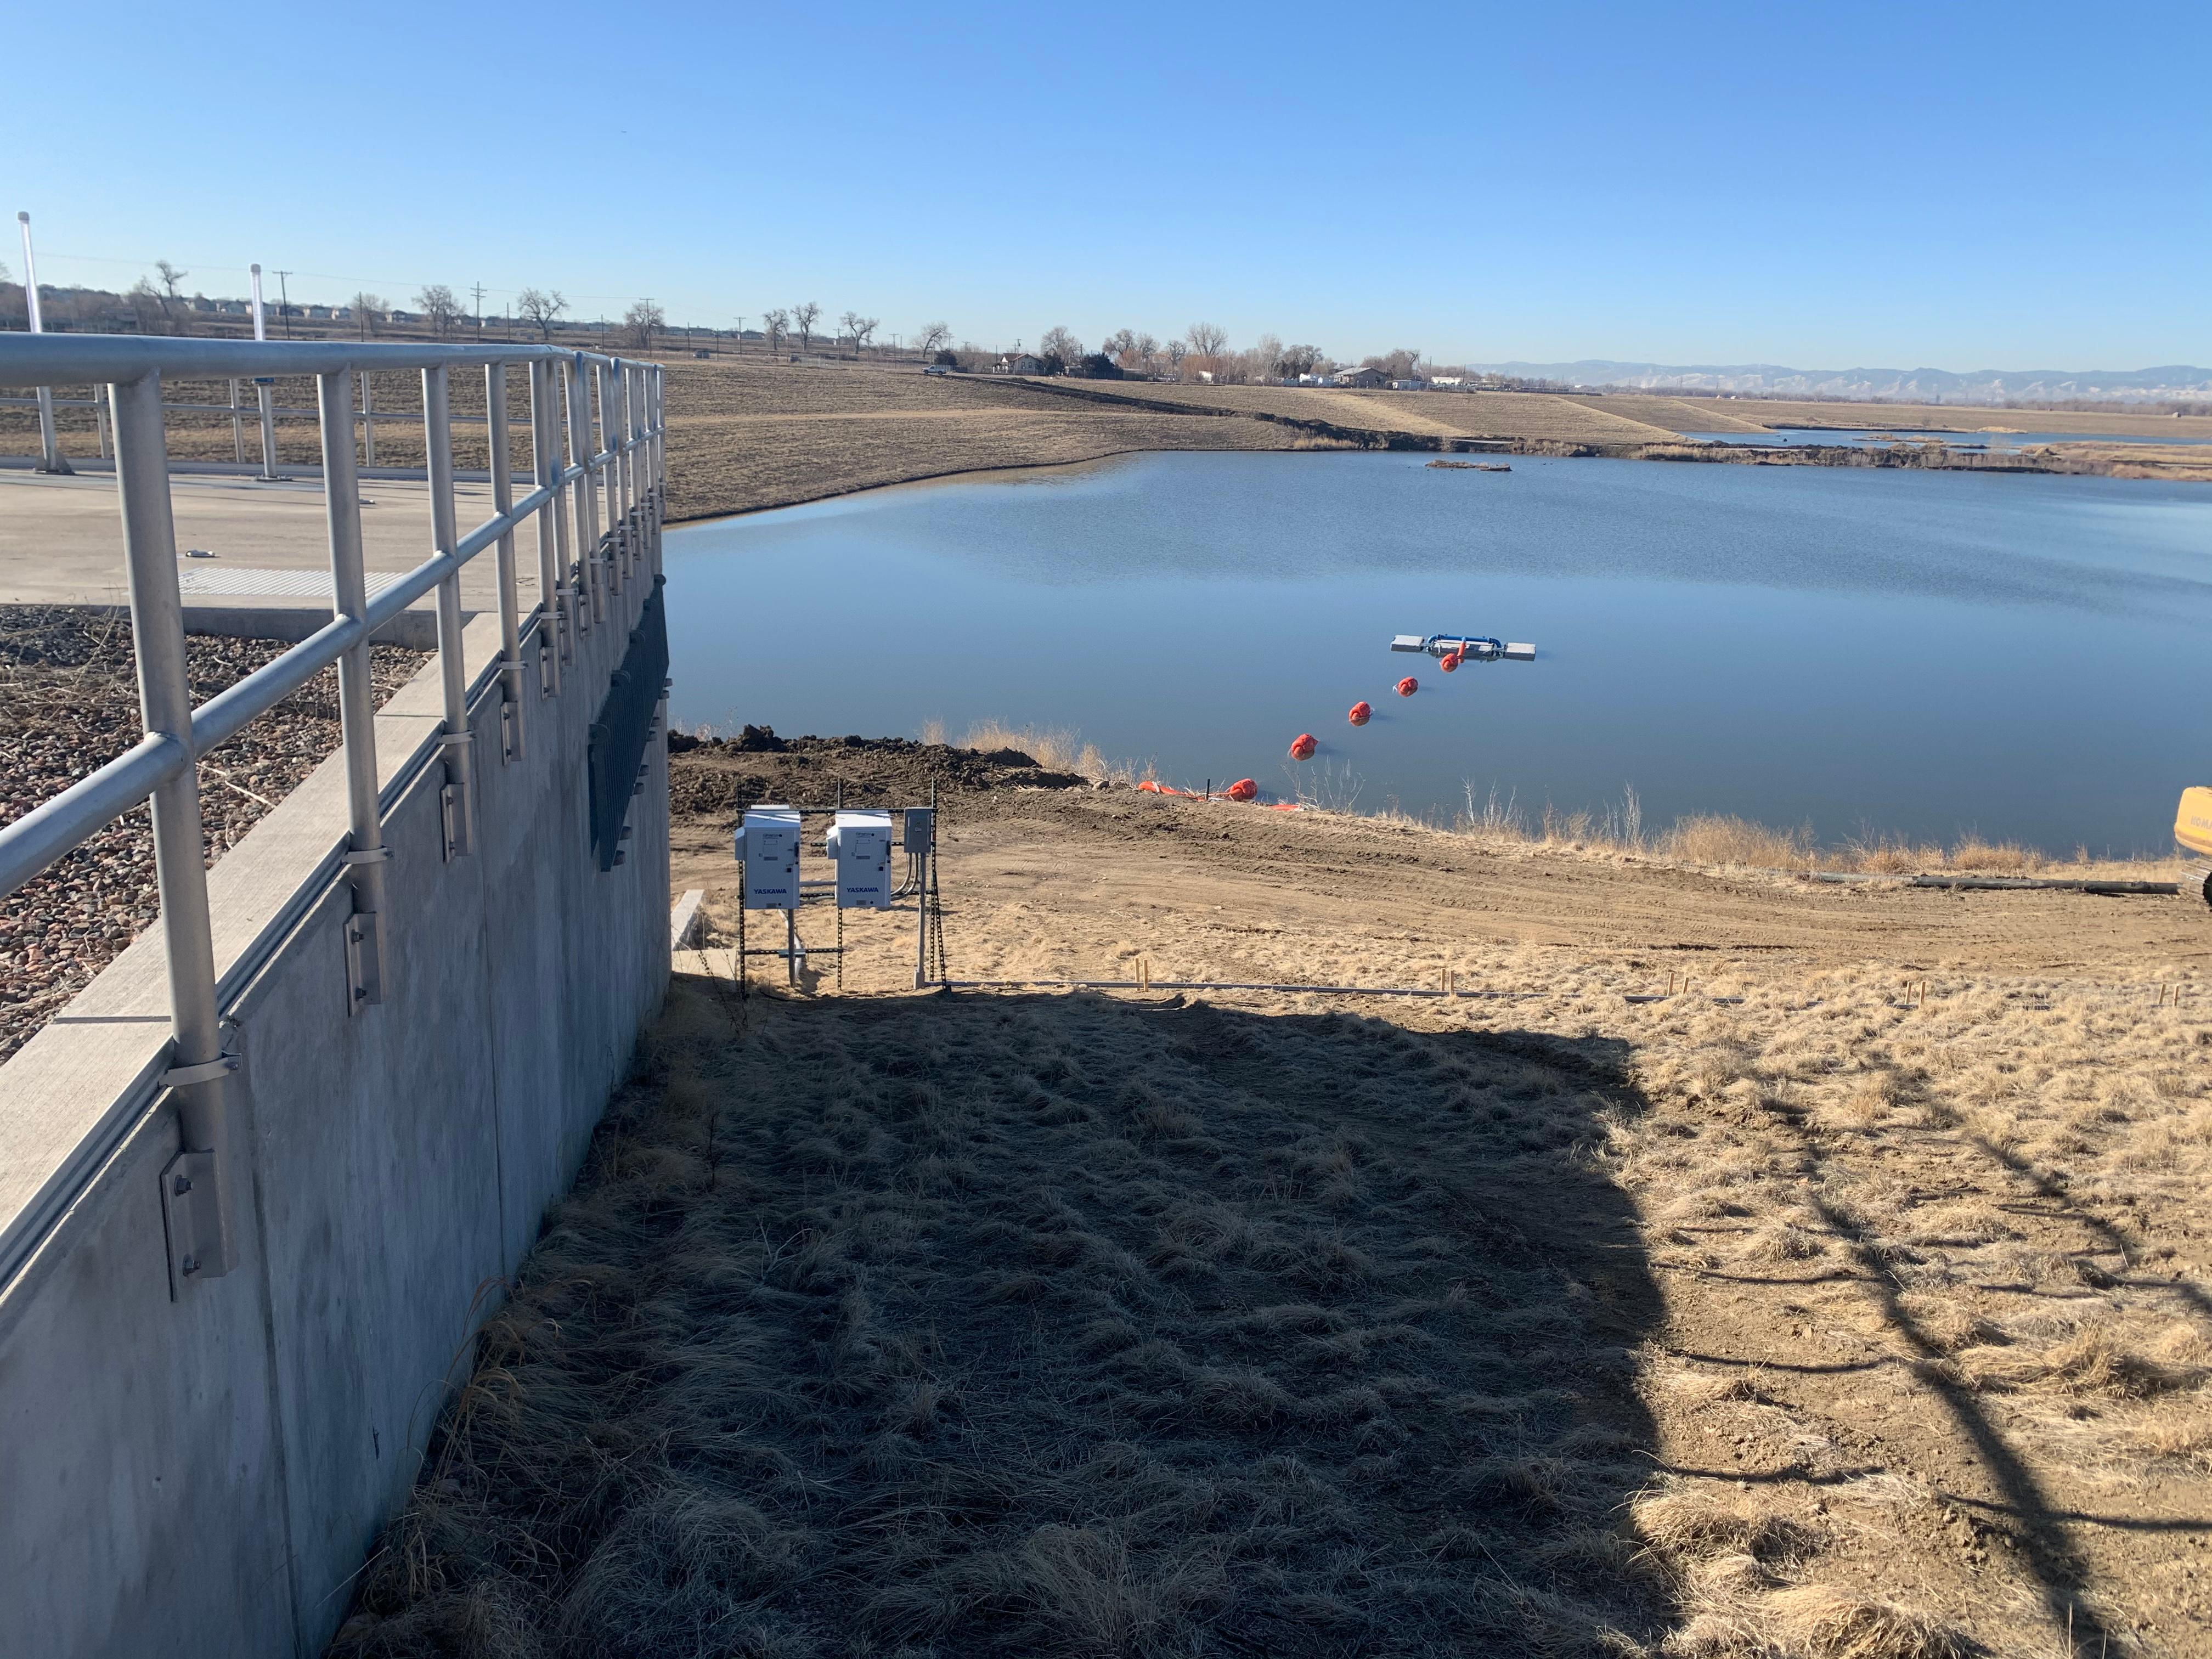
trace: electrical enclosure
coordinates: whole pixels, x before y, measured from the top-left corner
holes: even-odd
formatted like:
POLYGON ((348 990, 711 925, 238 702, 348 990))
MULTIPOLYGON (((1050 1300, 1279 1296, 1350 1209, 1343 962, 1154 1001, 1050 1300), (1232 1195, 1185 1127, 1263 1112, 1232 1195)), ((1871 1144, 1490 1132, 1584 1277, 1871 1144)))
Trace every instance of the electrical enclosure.
POLYGON ((747 807, 734 836, 734 852, 743 868, 743 905, 749 909, 797 909, 800 902, 799 848, 801 831, 799 813, 780 804, 747 807))
POLYGON ((824 850, 836 866, 836 897, 840 909, 857 908, 886 908, 890 905, 892 888, 890 870, 892 836, 890 812, 872 810, 838 810, 825 839, 824 850))

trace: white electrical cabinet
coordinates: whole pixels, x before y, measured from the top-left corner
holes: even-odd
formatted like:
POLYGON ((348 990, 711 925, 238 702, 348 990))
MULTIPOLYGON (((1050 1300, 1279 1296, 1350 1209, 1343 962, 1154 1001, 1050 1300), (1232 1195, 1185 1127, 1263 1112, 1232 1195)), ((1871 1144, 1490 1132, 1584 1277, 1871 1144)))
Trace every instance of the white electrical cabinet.
POLYGON ((767 804, 747 808, 734 836, 734 853, 743 867, 744 908, 797 910, 800 902, 799 850, 801 823, 799 813, 787 805, 767 804))
POLYGON ((890 815, 887 811, 838 810, 825 839, 824 850, 836 866, 836 894, 837 907, 887 908, 891 903, 890 857, 892 839, 890 815))

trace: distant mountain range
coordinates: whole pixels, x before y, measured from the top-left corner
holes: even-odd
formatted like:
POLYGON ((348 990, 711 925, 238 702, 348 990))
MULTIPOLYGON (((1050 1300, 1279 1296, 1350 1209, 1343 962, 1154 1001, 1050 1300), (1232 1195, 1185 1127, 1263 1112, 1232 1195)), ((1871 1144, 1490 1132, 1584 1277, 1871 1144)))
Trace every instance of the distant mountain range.
POLYGON ((1852 399, 1990 404, 2011 401, 2106 400, 2117 402, 2197 400, 2212 397, 2212 368, 2176 364, 2131 371, 1987 370, 1961 373, 1930 368, 1802 369, 1775 365, 1668 365, 1596 360, 1549 363, 1510 362, 1467 364, 1469 372, 1559 381, 1582 386, 1619 386, 1659 391, 1698 390, 1778 398, 1830 397, 1852 399))

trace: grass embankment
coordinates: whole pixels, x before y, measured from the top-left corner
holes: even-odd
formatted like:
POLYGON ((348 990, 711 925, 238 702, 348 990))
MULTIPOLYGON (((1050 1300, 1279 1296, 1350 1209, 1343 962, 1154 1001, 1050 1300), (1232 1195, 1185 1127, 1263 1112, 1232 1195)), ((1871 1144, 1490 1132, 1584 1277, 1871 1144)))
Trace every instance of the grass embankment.
POLYGON ((848 919, 843 998, 819 962, 798 995, 734 993, 726 825, 738 798, 825 799, 837 780, 898 796, 935 764, 925 749, 816 741, 781 750, 687 752, 676 883, 708 888, 709 939, 481 1351, 479 1370, 439 1430, 415 1501, 371 1565, 341 1653, 1858 1655, 2186 1651, 2211 1619, 2198 1530, 2211 1510, 2212 925, 2182 901, 1825 887, 1322 813, 1285 815, 1100 788, 1024 787, 1039 769, 969 754, 945 798, 946 946, 958 975, 1155 977, 1435 986, 1449 969, 1480 1000, 911 994, 913 915, 848 919))

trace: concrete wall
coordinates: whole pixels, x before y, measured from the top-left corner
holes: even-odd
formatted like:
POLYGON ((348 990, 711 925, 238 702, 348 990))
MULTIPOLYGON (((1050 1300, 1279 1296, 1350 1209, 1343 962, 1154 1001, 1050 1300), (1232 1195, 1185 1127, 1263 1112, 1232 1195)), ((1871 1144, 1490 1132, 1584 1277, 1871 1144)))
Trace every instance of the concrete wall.
POLYGON ((0 1652, 21 1656, 314 1654, 328 1641, 380 1528, 406 1497, 434 1419, 470 1359, 471 1339, 533 1239, 544 1209, 573 1180, 597 1118, 664 993, 669 965, 665 743, 653 742, 626 864, 602 875, 589 849, 586 735, 649 582, 636 580, 582 642, 558 697, 526 690, 526 754, 503 765, 491 671, 499 647, 495 618, 468 629, 478 784, 477 848, 453 863, 442 858, 435 664, 379 717, 388 844, 386 1000, 349 1017, 342 929, 351 900, 336 879, 345 815, 338 762, 328 762, 210 872, 226 1006, 243 1062, 233 1146, 244 1265, 171 1299, 157 1176, 179 1146, 173 1109, 151 1083, 163 1062, 167 1001, 158 933, 140 939, 0 1072, 0 1652))

